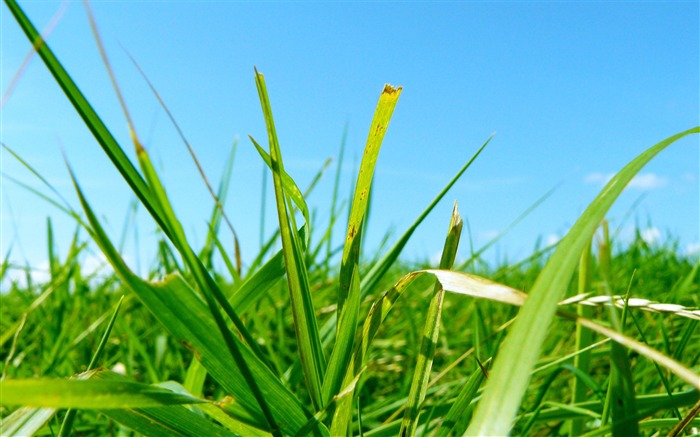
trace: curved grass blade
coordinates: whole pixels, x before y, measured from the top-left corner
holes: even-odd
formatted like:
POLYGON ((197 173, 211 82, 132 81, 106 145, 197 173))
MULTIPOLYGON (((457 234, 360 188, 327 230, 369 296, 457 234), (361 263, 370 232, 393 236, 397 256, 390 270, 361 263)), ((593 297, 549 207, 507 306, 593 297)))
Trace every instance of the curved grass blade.
POLYGON ((4 0, 8 7, 30 42, 36 45, 37 52, 65 94, 97 141, 120 173, 154 218, 163 228, 167 232, 163 225, 162 219, 152 207, 151 194, 143 179, 110 132, 65 69, 61 64, 23 11, 15 0, 4 0))
MULTIPOLYGON (((305 223, 310 223, 310 218, 308 207, 301 191, 289 174, 284 171, 281 174, 282 187, 285 194, 289 196, 302 213, 305 223)), ((274 172, 270 155, 256 142, 252 136, 249 136, 249 138, 266 165, 274 172)))
POLYGON ((384 275, 398 258, 401 252, 417 228, 443 198, 446 194, 472 164, 489 143, 494 136, 493 133, 479 148, 473 155, 443 188, 397 241, 390 250, 385 253, 379 261, 375 263, 362 280, 361 285, 361 290, 364 297, 372 292, 384 275))
POLYGON ((289 208, 283 180, 284 169, 270 104, 263 75, 255 70, 256 83, 269 137, 271 165, 283 251, 294 320, 294 324, 299 353, 305 380, 315 409, 322 409, 321 386, 325 364, 325 359, 321 345, 309 287, 305 258, 302 252, 302 242, 297 231, 293 211, 289 208))
POLYGON ((38 431, 42 428, 51 420, 58 410, 54 408, 43 408, 21 407, 0 420, 0 435, 5 436, 23 436, 36 435, 38 431))
POLYGON ((612 204, 638 171, 667 146, 688 135, 700 132, 700 127, 696 127, 670 137, 653 146, 641 154, 616 174, 579 218, 576 223, 560 243, 534 284, 527 303, 520 312, 501 349, 496 357, 489 382, 482 398, 477 407, 473 421, 466 433, 474 435, 504 435, 508 433, 528 384, 531 372, 539 355, 541 347, 557 308, 557 304, 573 273, 579 258, 585 247, 590 242, 595 230, 612 204), (525 348, 521 346, 526 343, 532 346, 525 348))
MULTIPOLYGON (((237 271, 240 276, 241 262, 240 246, 237 234, 224 211, 222 200, 224 197, 228 184, 225 180, 230 180, 231 169, 236 148, 235 141, 219 190, 219 194, 215 193, 193 149, 173 115, 156 89, 134 58, 128 52, 127 54, 132 62, 149 87, 170 120, 187 149, 203 181, 215 203, 215 208, 210 222, 215 230, 218 226, 219 220, 222 216, 233 237, 234 243, 234 252, 236 261, 237 271)), ((129 121, 130 126, 134 139, 136 138, 133 127, 129 121)), ((92 19, 91 23, 97 37, 96 28, 92 19)), ((207 244, 211 247, 210 235, 208 235, 207 244)), ((128 111, 123 103, 125 113, 128 111)), ((108 69, 111 76, 111 70, 107 64, 108 69)), ((106 55, 103 53, 104 58, 106 64, 106 55)), ((114 83, 116 89, 116 80, 113 78, 114 83)), ((130 120, 128 113, 126 113, 127 119, 130 120)), ((98 44, 101 45, 98 37, 98 44)))
MULTIPOLYGON (((124 299, 123 295, 119 301, 101 339, 101 340, 86 370, 88 372, 92 370, 96 364, 102 353, 109 337, 124 299)), ((69 436, 76 413, 76 411, 72 409, 67 411, 59 431, 59 437, 65 437, 69 436)))
MULTIPOLYGON (((397 300, 417 277, 428 273, 436 278, 445 291, 517 306, 524 306, 529 296, 523 292, 472 274, 441 270, 422 270, 409 273, 402 278, 372 306, 363 326, 361 336, 352 357, 342 387, 348 387, 350 382, 361 370, 368 355, 370 345, 383 322, 397 300)), ((690 385, 700 390, 700 376, 677 361, 650 347, 626 336, 615 330, 603 326, 595 322, 559 308, 555 308, 555 313, 607 337, 661 365, 690 385)), ((344 435, 349 423, 350 413, 349 397, 341 399, 334 415, 331 431, 331 435, 344 435)), ((490 381, 494 378, 492 370, 490 381)), ((472 435, 468 429, 467 434, 472 435)))
MULTIPOLYGON (((444 292, 440 285, 436 283, 427 313, 420 350, 415 368, 399 436, 414 436, 417 430, 421 404, 425 398, 438 339, 444 292)), ((440 263, 440 269, 451 269, 455 260, 463 223, 455 202, 449 227, 440 263)))
POLYGON ((403 88, 385 85, 378 102, 371 124, 353 195, 346 237, 344 244, 338 283, 338 289, 336 337, 329 362, 326 378, 323 382, 323 403, 327 403, 340 389, 353 348, 358 319, 361 296, 361 289, 359 273, 360 249, 362 238, 362 228, 368 208, 371 187, 375 166, 384 136, 394 110, 403 88))
MULTIPOLYGON (((225 342, 224 334, 215 335, 220 329, 222 320, 214 321, 212 312, 180 276, 171 276, 161 283, 152 284, 142 280, 130 271, 105 234, 77 184, 74 180, 78 195, 91 225, 91 234, 120 278, 139 298, 169 332, 190 348, 214 379, 221 384, 224 390, 240 399, 242 405, 255 414, 266 416, 262 405, 269 405, 270 411, 281 424, 281 432, 292 433, 305 424, 308 419, 308 415, 295 396, 290 393, 261 361, 235 337, 228 338, 235 344, 235 349, 225 342), (241 361, 236 360, 236 364, 241 372, 231 371, 231 355, 232 349, 239 352, 241 361), (257 385, 258 393, 254 393, 257 385)), ((274 430, 269 418, 263 426, 274 430)))

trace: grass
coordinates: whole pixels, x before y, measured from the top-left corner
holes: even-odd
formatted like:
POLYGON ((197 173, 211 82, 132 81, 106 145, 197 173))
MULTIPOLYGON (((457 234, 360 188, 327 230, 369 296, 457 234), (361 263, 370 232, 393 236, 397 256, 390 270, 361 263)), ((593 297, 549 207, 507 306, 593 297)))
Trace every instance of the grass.
MULTIPOLYGON (((78 180, 72 177, 82 212, 75 210, 26 162, 19 160, 45 183, 48 193, 32 190, 72 216, 105 256, 115 273, 99 278, 84 274, 79 261, 87 246, 78 230, 65 260, 55 255, 48 221, 50 278, 46 283, 13 284, 1 297, 2 435, 348 435, 636 435, 662 433, 679 436, 698 425, 700 342, 698 336, 698 260, 679 255, 673 242, 649 247, 639 235, 626 247, 610 237, 604 215, 628 182, 655 156, 684 136, 700 133, 698 126, 672 136, 641 152, 610 181, 557 246, 536 252, 524 262, 491 267, 480 258, 481 250, 454 266, 461 234, 461 220, 456 206, 450 218, 441 264, 410 265, 399 257, 414 230, 485 148, 490 137, 390 248, 374 257, 363 253, 363 228, 369 219, 373 170, 402 88, 387 85, 380 95, 351 198, 347 199, 348 224, 339 265, 335 264, 330 236, 341 221, 343 199, 336 191, 329 209, 330 223, 326 229, 313 229, 304 193, 286 171, 263 74, 254 74, 268 135, 267 147, 250 137, 272 175, 279 229, 270 241, 264 241, 249 269, 242 269, 238 250, 228 254, 219 240, 221 221, 236 236, 223 208, 230 166, 216 192, 201 172, 215 203, 203 248, 192 247, 123 104, 139 163, 132 163, 14 0, 5 2, 93 135, 162 232, 158 259, 145 279, 133 273, 105 232, 78 180), (222 258, 227 272, 215 271, 213 256, 222 258)), ((0 278, 16 267, 4 263, 0 278)))

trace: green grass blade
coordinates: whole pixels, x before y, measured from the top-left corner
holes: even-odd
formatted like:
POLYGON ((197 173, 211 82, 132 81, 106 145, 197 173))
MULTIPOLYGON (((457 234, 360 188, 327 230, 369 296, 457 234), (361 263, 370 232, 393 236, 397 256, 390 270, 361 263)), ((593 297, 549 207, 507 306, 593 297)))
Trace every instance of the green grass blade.
MULTIPOLYGON (((142 69, 133 57, 129 55, 131 60, 147 84, 158 101, 176 130, 183 143, 184 143, 203 181, 215 203, 214 211, 211 223, 214 229, 218 229, 216 217, 223 218, 227 225, 233 237, 234 251, 237 263, 237 270, 240 275, 241 263, 240 247, 237 235, 231 223, 225 213, 221 199, 221 189, 218 195, 214 191, 206 175, 197 158, 196 154, 170 110, 142 69)), ((109 73, 115 86, 115 90, 122 104, 137 151, 141 148, 138 140, 129 114, 124 103, 114 77, 107 61, 106 54, 103 48, 98 35, 96 25, 88 7, 91 24, 97 41, 109 73)), ((230 167, 232 164, 235 151, 235 142, 229 159, 230 167)), ((226 176, 230 177, 230 168, 229 166, 228 171, 226 176)), ((205 265, 208 260, 205 258, 205 265)))
MULTIPOLYGON (((232 437, 236 434, 207 420, 198 410, 205 409, 217 408, 214 404, 206 402, 186 406, 182 405, 172 405, 165 407, 158 407, 127 409, 114 409, 100 410, 100 413, 125 426, 141 434, 151 436, 182 436, 201 435, 221 437, 232 437)), ((183 396, 192 397, 181 385, 173 382, 157 384, 158 388, 165 389, 183 396)), ((104 372, 97 376, 118 381, 124 379, 119 375, 104 372)))
MULTIPOLYGON (((96 364, 102 353, 109 337, 124 299, 123 295, 119 301, 109 322, 94 354, 86 370, 88 372, 92 370, 96 364)), ((71 431, 73 422, 76 414, 75 410, 71 409, 67 411, 59 431, 59 437, 65 437, 69 436, 71 431)))
MULTIPOLYGON (((462 422, 462 418, 466 414, 471 403, 475 398, 479 388, 485 379, 485 375, 481 368, 477 368, 472 374, 467 382, 460 392, 447 413, 444 417, 442 422, 436 433, 436 437, 447 437, 458 424, 462 422)), ((463 433, 465 429, 460 429, 452 435, 458 435, 463 433)))
POLYGON ((531 372, 539 355, 541 347, 557 308, 557 304, 571 277, 581 254, 607 211, 625 187, 638 171, 660 152, 675 141, 693 133, 700 133, 700 128, 696 127, 667 138, 644 152, 617 173, 579 218, 567 235, 560 243, 534 284, 527 303, 520 312, 495 360, 490 379, 483 396, 477 407, 474 419, 467 432, 474 435, 503 435, 508 433, 528 384, 531 372), (527 343, 532 347, 522 348, 527 343))
POLYGON ((237 435, 220 426, 216 425, 207 419, 183 406, 171 406, 167 407, 161 407, 125 410, 121 409, 104 410, 100 412, 111 419, 123 425, 141 435, 152 437, 188 437, 193 436, 232 437, 237 435))
POLYGON ((58 410, 54 408, 41 408, 23 407, 16 410, 9 415, 0 420, 0 435, 5 436, 27 436, 36 435, 38 431, 42 428, 51 420, 58 410))
POLYGON ((130 271, 105 234, 76 182, 76 189, 91 226, 92 237, 100 247, 119 277, 139 298, 174 337, 180 339, 200 360, 212 377, 220 383, 225 391, 238 397, 244 406, 256 415, 264 415, 262 404, 267 405, 280 423, 283 432, 292 433, 305 424, 308 419, 308 415, 297 399, 291 394, 259 359, 235 337, 229 339, 235 341, 246 366, 236 362, 241 372, 231 371, 231 356, 227 351, 231 350, 222 335, 216 335, 220 330, 210 310, 180 276, 171 276, 161 283, 152 284, 141 280, 130 271), (256 385, 260 391, 257 395, 253 392, 256 385), (246 375, 246 367, 252 375, 246 375))
POLYGON ((403 249, 417 228, 443 198, 446 194, 472 164, 493 138, 492 134, 479 148, 474 154, 435 197, 412 224, 397 241, 391 249, 384 254, 380 260, 376 262, 362 279, 361 288, 363 296, 373 292, 384 275, 398 258, 403 249))
MULTIPOLYGON (((307 204, 301 191, 294 180, 284 170, 281 174, 282 187, 285 194, 289 196, 297 207, 301 211, 305 221, 305 223, 310 223, 309 212, 307 204)), ((250 139, 257 151, 267 166, 274 172, 272 165, 272 160, 270 156, 255 140, 252 136, 249 136, 250 139)))
POLYGON ((40 379, 7 380, 0 383, 3 395, 3 404, 48 408, 110 409, 115 408, 138 408, 182 404, 188 404, 206 402, 200 399, 175 393, 153 386, 130 381, 86 380, 73 380, 38 378, 40 379))
MULTIPOLYGON (((414 436, 418 425, 421 404, 425 398, 438 339, 444 291, 437 283, 427 312, 420 351, 417 361, 400 432, 400 436, 414 436)), ((455 260, 463 223, 455 202, 449 227, 440 263, 440 269, 452 269, 455 260)))
MULTIPOLYGON (((371 124, 352 200, 348 225, 341 263, 339 279, 338 305, 337 314, 341 315, 343 307, 348 296, 353 273, 359 262, 359 246, 361 239, 361 229, 368 203, 370 190, 376 162, 383 139, 394 109, 402 90, 401 86, 396 88, 386 84, 381 94, 371 124)), ((338 334, 345 327, 338 326, 338 334)))
POLYGON ((143 179, 110 132, 62 65, 45 42, 41 38, 39 33, 15 0, 5 0, 5 2, 18 23, 31 43, 36 45, 38 53, 58 84, 61 88, 86 125, 114 165, 157 222, 162 225, 161 218, 155 211, 151 209, 150 192, 143 179))
POLYGON ((376 163, 383 139, 394 109, 402 91, 401 87, 395 88, 389 85, 385 85, 378 102, 370 128, 354 191, 338 281, 338 289, 336 337, 327 371, 327 377, 323 382, 323 400, 325 404, 340 390, 353 348, 359 313, 361 293, 359 271, 360 252, 362 229, 369 202, 371 186, 376 163))
POLYGON ((325 360, 321 346, 313 305, 311 299, 305 261, 305 257, 302 252, 302 243, 296 228, 293 211, 288 210, 283 178, 284 169, 270 104, 263 75, 256 71, 256 83, 267 128, 270 146, 270 154, 276 202, 285 264, 294 320, 294 325, 301 363, 307 387, 309 391, 314 408, 318 410, 322 408, 321 387, 325 365, 325 360))

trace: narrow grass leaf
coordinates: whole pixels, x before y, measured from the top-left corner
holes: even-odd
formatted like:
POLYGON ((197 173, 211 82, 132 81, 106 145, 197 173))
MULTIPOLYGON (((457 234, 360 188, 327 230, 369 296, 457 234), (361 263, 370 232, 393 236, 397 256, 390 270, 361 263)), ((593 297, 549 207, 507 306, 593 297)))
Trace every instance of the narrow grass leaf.
MULTIPOLYGON (((301 191, 294 180, 285 172, 281 172, 281 178, 283 190, 292 200, 302 214, 306 223, 310 223, 309 212, 307 204, 301 191)), ((272 160, 269 154, 250 136, 249 137, 257 151, 270 170, 274 172, 272 165, 272 160)))
MULTIPOLYGON (((119 301, 100 341, 86 370, 88 372, 94 368, 102 353, 109 337, 124 299, 123 295, 119 301)), ((76 414, 75 410, 72 409, 67 411, 59 431, 59 437, 65 437, 69 436, 71 431, 73 422, 76 414)))
POLYGON ((341 388, 353 348, 359 315, 361 289, 359 273, 360 249, 362 238, 362 228, 368 208, 371 187, 376 163, 383 139, 402 90, 402 88, 385 85, 378 102, 371 124, 352 199, 347 232, 344 244, 338 283, 338 287, 336 339, 332 350, 327 373, 328 377, 323 381, 323 402, 328 402, 341 388))
POLYGON ((45 408, 111 409, 116 408, 136 408, 183 404, 201 403, 206 401, 190 396, 185 396, 153 386, 130 381, 115 381, 91 379, 87 380, 38 378, 36 379, 8 380, 0 382, 3 394, 2 401, 4 405, 20 405, 45 408))
MULTIPOLYGON (((426 316, 420 350, 416 364, 400 432, 400 436, 414 436, 418 425, 421 404, 425 398, 438 339, 444 291, 438 282, 435 286, 426 316)), ((463 223, 455 202, 440 263, 440 269, 450 270, 453 266, 461 234, 463 223)))
POLYGON ((472 156, 443 188, 402 235, 392 247, 382 257, 378 262, 374 263, 363 279, 360 286, 364 297, 374 290, 384 275, 395 262, 417 228, 443 198, 446 194, 472 164, 489 143, 494 135, 492 134, 479 148, 472 156))
POLYGON ((561 242, 538 277, 530 292, 527 304, 520 312, 495 360, 490 380, 475 413, 474 419, 467 432, 472 435, 504 435, 508 433, 528 384, 531 372, 535 364, 552 319, 557 309, 557 304, 571 277, 581 254, 591 239, 595 230, 612 204, 638 171, 667 146, 688 135, 700 132, 700 127, 695 127, 670 137, 653 146, 641 154, 616 174, 579 218, 576 223, 561 242), (531 346, 525 348, 521 346, 526 343, 531 346))
POLYGON ((436 433, 436 437, 446 437, 452 433, 452 435, 462 435, 466 427, 452 431, 462 422, 462 418, 465 416, 481 385, 485 379, 485 375, 481 368, 477 368, 472 374, 460 392, 447 413, 444 417, 442 422, 436 433))
MULTIPOLYGON (((591 268, 592 256, 590 243, 582 253, 579 261, 578 284, 578 293, 581 294, 590 289, 592 275, 591 268)), ((591 330, 585 329, 580 325, 576 325, 576 344, 575 349, 578 351, 585 350, 593 341, 591 330)), ((588 375, 591 364, 591 359, 590 352, 586 350, 585 352, 576 355, 574 359, 574 367, 584 375, 588 375)), ((575 378, 573 384, 571 404, 575 404, 586 400, 586 386, 580 378, 575 378)), ((580 435, 584 424, 583 420, 573 420, 570 425, 569 434, 572 437, 580 435)), ((582 305, 577 307, 577 312, 580 317, 591 318, 592 309, 582 305)))
POLYGON ((130 271, 103 231, 76 182, 75 186, 84 209, 91 225, 91 234, 120 278, 139 298, 171 334, 189 348, 202 363, 215 380, 219 382, 226 392, 239 398, 244 406, 256 414, 264 414, 256 396, 252 391, 251 380, 259 382, 260 396, 268 401, 273 414, 282 424, 282 431, 290 433, 294 432, 308 420, 308 415, 297 399, 281 383, 259 359, 235 337, 232 338, 241 354, 252 375, 246 375, 241 372, 231 371, 230 355, 225 351, 230 350, 221 335, 212 335, 221 331, 212 317, 212 313, 184 280, 178 276, 170 276, 163 282, 151 284, 140 279, 130 271))
POLYGON ((295 223, 293 211, 289 210, 282 177, 284 170, 280 149, 277 137, 271 108, 263 75, 256 71, 255 75, 257 87, 269 138, 271 165, 280 231, 295 328, 296 337, 305 380, 315 409, 322 409, 321 385, 325 368, 325 360, 320 340, 314 310, 311 298, 305 262, 305 257, 302 252, 302 243, 295 223))
POLYGON ((151 209, 150 192, 143 179, 110 132, 62 65, 56 57, 46 42, 42 40, 40 35, 34 26, 15 0, 5 0, 6 4, 31 43, 36 45, 38 53, 58 84, 104 151, 127 182, 158 223, 162 225, 161 218, 155 211, 151 209))
MULTIPOLYGON (((349 293, 352 276, 356 266, 359 262, 359 253, 363 220, 366 212, 375 166, 385 133, 403 88, 386 85, 381 94, 371 124, 352 199, 347 232, 344 244, 339 280, 338 303, 337 313, 339 317, 349 293)), ((337 330, 339 334, 342 327, 338 326, 337 330)))

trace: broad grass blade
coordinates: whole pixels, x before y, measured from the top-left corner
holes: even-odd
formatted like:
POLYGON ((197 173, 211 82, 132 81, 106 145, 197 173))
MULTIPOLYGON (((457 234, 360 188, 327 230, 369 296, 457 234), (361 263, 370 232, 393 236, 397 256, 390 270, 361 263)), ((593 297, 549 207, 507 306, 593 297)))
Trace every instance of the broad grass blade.
POLYGON ((571 277, 582 252, 591 239, 595 230, 612 204, 630 181, 650 160, 669 145, 688 135, 700 133, 699 126, 669 137, 645 151, 617 173, 579 218, 576 223, 559 245, 538 277, 530 292, 528 301, 519 314, 495 360, 490 379, 483 396, 477 407, 474 419, 466 433, 473 435, 504 435, 508 433, 528 384, 531 372, 539 355, 541 347, 557 308, 557 304, 571 277), (530 347, 521 347, 527 343, 530 347))
POLYGON ((283 180, 284 169, 270 104, 263 75, 256 71, 256 83, 269 137, 271 164, 283 252, 292 307, 296 337, 305 380, 315 409, 320 410, 323 405, 321 390, 325 367, 325 361, 318 331, 313 305, 311 298, 304 254, 302 250, 302 242, 296 226, 293 211, 289 208, 283 180))
POLYGON ((55 408, 45 408, 21 407, 0 420, 0 435, 5 436, 25 436, 36 435, 39 430, 44 427, 49 420, 51 420, 58 410, 55 408))
MULTIPOLYGON (((472 274, 441 270, 422 270, 409 273, 402 278, 373 305, 364 323, 360 339, 353 354, 342 387, 349 387, 352 380, 362 371, 364 363, 368 356, 370 346, 380 327, 396 301, 416 278, 422 275, 429 274, 435 277, 445 291, 517 306, 525 305, 529 295, 512 288, 472 274)), ((593 321, 564 310, 555 308, 555 313, 607 337, 661 365, 692 386, 700 391, 700 376, 677 361, 648 346, 626 336, 615 330, 603 326, 593 321)), ((349 396, 340 400, 334 415, 331 430, 331 435, 345 435, 351 415, 350 404, 352 397, 349 396)), ((494 379, 492 370, 490 379, 494 379)), ((471 435, 468 429, 467 434, 471 435)))
POLYGON ((376 163, 383 139, 394 109, 403 88, 385 85, 378 102, 370 128, 353 195, 346 237, 344 244, 338 283, 338 289, 336 338, 329 362, 326 378, 323 382, 323 403, 327 403, 340 389, 354 345, 354 341, 358 323, 361 292, 359 272, 360 250, 362 238, 362 228, 368 208, 371 186, 376 163))
POLYGON ((102 410, 101 413, 113 420, 133 430, 139 434, 147 436, 160 437, 180 436, 185 437, 193 436, 230 437, 238 435, 208 420, 200 414, 195 413, 185 407, 179 406, 134 409, 122 409, 102 410))
MULTIPOLYGON (((444 291, 440 285, 436 284, 427 313, 420 350, 414 372, 405 412, 400 431, 400 436, 414 436, 418 425, 421 404, 425 398, 438 339, 444 291)), ((463 223, 455 202, 440 263, 440 269, 452 269, 455 260, 463 223)))
POLYGON ((207 402, 200 399, 175 393, 150 385, 129 381, 100 380, 96 379, 83 380, 73 379, 59 379, 37 378, 38 379, 7 380, 0 383, 3 395, 3 404, 10 405, 20 405, 45 408, 111 409, 116 408, 137 408, 207 402))
POLYGON ((267 428, 271 426, 269 414, 274 415, 275 421, 279 421, 282 432, 293 433, 308 421, 309 416, 297 399, 252 352, 235 337, 231 338, 240 354, 244 365, 236 361, 239 371, 231 371, 231 349, 226 343, 216 322, 211 311, 182 278, 178 276, 171 276, 161 283, 149 283, 142 280, 130 271, 105 234, 77 184, 76 189, 91 226, 91 234, 120 278, 139 298, 169 332, 190 348, 214 379, 219 382, 224 390, 241 400, 241 404, 253 414, 267 419, 267 423, 261 423, 260 427, 267 428), (262 405, 269 406, 268 414, 264 413, 262 405), (255 386, 258 392, 256 397, 255 386))

